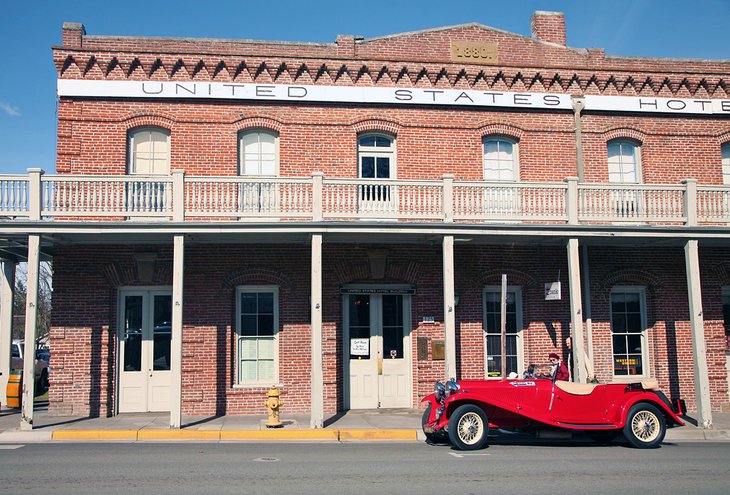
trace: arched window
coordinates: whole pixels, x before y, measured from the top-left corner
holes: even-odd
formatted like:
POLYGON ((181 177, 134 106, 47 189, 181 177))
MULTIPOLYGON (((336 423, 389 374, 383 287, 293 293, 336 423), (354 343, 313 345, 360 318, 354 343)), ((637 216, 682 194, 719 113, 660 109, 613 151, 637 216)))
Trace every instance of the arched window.
POLYGON ((261 129, 240 132, 239 139, 239 174, 247 176, 277 176, 279 172, 279 140, 278 133, 269 130, 261 129))
POLYGON ((373 180, 374 184, 364 184, 359 186, 359 202, 358 207, 360 212, 385 212, 395 211, 397 207, 397 190, 389 185, 376 182, 396 178, 396 149, 394 137, 380 133, 368 133, 358 136, 358 174, 361 179, 373 180))
POLYGON ((608 153, 608 174, 610 183, 641 183, 640 148, 639 144, 633 141, 622 139, 608 141, 607 149, 608 153))
POLYGON ((128 173, 135 175, 169 175, 170 169, 170 132, 165 129, 157 127, 140 127, 129 131, 128 136, 128 173))
POLYGON ((730 185, 730 142, 727 142, 722 145, 721 149, 722 159, 722 164, 723 184, 730 185))
POLYGON ((483 137, 483 155, 484 181, 517 181, 519 177, 518 150, 518 144, 516 140, 502 136, 492 136, 483 137))
POLYGON ((395 170, 395 139, 388 135, 376 133, 369 133, 359 136, 358 141, 358 149, 359 177, 369 179, 391 179, 396 177, 395 170))

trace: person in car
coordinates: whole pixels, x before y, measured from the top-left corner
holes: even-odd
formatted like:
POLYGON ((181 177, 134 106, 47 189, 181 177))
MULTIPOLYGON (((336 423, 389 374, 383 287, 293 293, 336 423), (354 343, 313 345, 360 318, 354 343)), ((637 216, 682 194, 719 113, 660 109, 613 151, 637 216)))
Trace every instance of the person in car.
POLYGON ((565 363, 561 360, 559 355, 555 353, 549 353, 549 359, 551 366, 551 378, 557 381, 570 381, 570 375, 567 367, 565 363))

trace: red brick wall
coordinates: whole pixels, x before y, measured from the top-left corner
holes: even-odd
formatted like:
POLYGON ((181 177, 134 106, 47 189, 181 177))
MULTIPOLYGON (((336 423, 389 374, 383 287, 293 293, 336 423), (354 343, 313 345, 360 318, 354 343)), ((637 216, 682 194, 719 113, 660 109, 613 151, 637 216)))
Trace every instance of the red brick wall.
MULTIPOLYGON (((266 388, 234 388, 235 287, 244 284, 270 284, 280 286, 279 374, 288 413, 307 413, 310 398, 309 245, 221 245, 217 246, 188 246, 186 252, 183 346, 183 415, 262 414, 266 388)), ((66 414, 109 414, 114 403, 117 287, 172 284, 170 246, 142 246, 134 248, 87 247, 61 248, 55 259, 53 327, 51 337, 53 371, 49 399, 51 412, 66 414), (150 285, 138 282, 133 251, 157 251, 156 271, 150 285)), ((456 293, 460 295, 457 317, 457 373, 464 378, 484 377, 483 290, 486 285, 499 285, 502 273, 507 273, 509 284, 521 287, 525 363, 545 363, 548 352, 567 354, 563 344, 570 327, 566 251, 558 247, 457 246, 455 253, 456 293), (543 285, 561 278, 564 293, 561 301, 544 301, 543 285)), ((613 285, 645 286, 648 320, 648 369, 668 394, 685 398, 690 408, 694 407, 693 363, 683 256, 681 248, 589 249, 595 369, 601 382, 611 380, 612 370, 608 296, 613 285)), ((436 379, 443 379, 444 361, 417 360, 416 336, 443 340, 441 246, 389 246, 385 279, 377 281, 371 279, 366 246, 324 244, 323 285, 323 359, 326 413, 333 413, 343 408, 342 343, 342 297, 339 290, 345 282, 413 283, 418 291, 412 302, 413 407, 418 407, 419 399, 430 392, 436 379), (423 316, 435 316, 436 324, 422 324, 423 316)), ((705 319, 713 408, 728 402, 724 354, 724 335, 719 287, 730 282, 719 277, 725 262, 721 251, 702 251, 705 319)))

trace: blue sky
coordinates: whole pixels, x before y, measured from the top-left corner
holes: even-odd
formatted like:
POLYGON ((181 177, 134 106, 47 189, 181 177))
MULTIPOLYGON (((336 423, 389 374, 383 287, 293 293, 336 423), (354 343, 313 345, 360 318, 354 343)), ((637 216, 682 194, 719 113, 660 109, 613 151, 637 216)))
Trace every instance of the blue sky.
POLYGON ((50 173, 55 171, 56 120, 55 73, 50 47, 61 43, 62 22, 82 22, 90 35, 195 37, 334 42, 337 34, 352 34, 370 37, 471 22, 476 22, 523 35, 530 35, 530 15, 536 10, 562 11, 566 16, 568 46, 574 47, 601 47, 610 55, 730 59, 727 31, 730 14, 730 0, 697 0, 693 2, 670 0, 552 1, 483 1, 463 0, 456 2, 423 0, 410 2, 396 0, 359 2, 305 0, 239 1, 218 0, 206 1, 128 0, 124 2, 7 0, 1 8, 0 41, 3 68, 0 72, 0 173, 24 173, 28 167, 40 167, 50 173))

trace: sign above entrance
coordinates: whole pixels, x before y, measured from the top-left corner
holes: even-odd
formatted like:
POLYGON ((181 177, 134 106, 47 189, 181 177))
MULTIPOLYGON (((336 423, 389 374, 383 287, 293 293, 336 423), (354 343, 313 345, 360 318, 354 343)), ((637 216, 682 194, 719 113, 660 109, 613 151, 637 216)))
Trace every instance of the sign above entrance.
POLYGON ((341 288, 340 291, 341 294, 389 294, 412 295, 416 294, 416 288, 379 288, 341 288))
MULTIPOLYGON (((58 79, 57 84, 57 95, 63 97, 151 98, 248 100, 267 101, 289 101, 378 104, 460 106, 573 110, 571 96, 566 94, 492 91, 461 89, 400 88, 392 87, 263 84, 223 82, 129 81, 58 79)), ((730 100, 694 98, 664 98, 585 95, 585 110, 619 112, 697 114, 715 114, 730 115, 730 100)))

